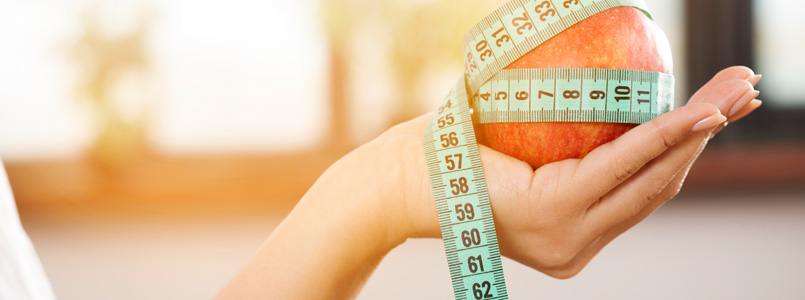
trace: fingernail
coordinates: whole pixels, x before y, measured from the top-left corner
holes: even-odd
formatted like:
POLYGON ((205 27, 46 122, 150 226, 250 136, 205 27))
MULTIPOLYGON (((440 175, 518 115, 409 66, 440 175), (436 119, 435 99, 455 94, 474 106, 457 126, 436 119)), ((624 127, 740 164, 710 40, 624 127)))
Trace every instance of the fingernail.
POLYGON ((734 103, 727 115, 731 116, 741 109, 748 103, 759 95, 760 92, 756 90, 750 90, 745 93, 736 103, 734 103))
POLYGON ((755 110, 762 105, 762 101, 757 99, 754 99, 742 109, 737 112, 736 115, 732 115, 731 114, 730 119, 735 120, 742 118, 749 114, 755 110))
POLYGON ((759 99, 754 99, 750 102, 749 106, 750 105, 756 108, 762 106, 763 102, 763 101, 759 99))
POLYGON ((751 76, 746 80, 749 82, 754 86, 755 85, 759 82, 762 77, 762 75, 761 74, 758 74, 751 76))
POLYGON ((707 117, 703 119, 698 122, 692 127, 691 132, 695 132, 704 130, 709 129, 717 125, 724 123, 728 119, 720 113, 716 113, 707 117))

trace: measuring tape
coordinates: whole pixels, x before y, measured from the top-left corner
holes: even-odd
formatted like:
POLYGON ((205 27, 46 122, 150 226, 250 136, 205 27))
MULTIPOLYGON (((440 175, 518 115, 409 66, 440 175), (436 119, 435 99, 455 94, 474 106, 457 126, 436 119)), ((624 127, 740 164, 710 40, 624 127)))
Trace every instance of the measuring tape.
POLYGON ((674 80, 672 75, 655 72, 628 70, 598 69, 517 69, 515 70, 503 70, 481 86, 472 101, 474 113, 478 113, 480 123, 525 122, 599 122, 622 123, 644 123, 672 109, 674 80))
POLYGON ((643 0, 515 0, 507 3, 491 13, 468 32, 464 40, 465 75, 452 89, 425 130, 424 146, 431 185, 456 299, 508 299, 490 201, 473 127, 473 114, 482 123, 513 122, 585 122, 644 123, 672 109, 674 80, 672 76, 656 72, 598 69, 532 69, 502 70, 506 66, 565 29, 594 14, 617 6, 633 6, 650 16, 643 0))

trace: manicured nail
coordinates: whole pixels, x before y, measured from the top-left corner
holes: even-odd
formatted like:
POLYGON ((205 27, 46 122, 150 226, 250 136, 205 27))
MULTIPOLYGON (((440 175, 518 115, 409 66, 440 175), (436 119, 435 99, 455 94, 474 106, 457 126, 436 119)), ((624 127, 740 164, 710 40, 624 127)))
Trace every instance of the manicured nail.
POLYGON ((754 86, 755 85, 759 82, 762 77, 762 75, 761 74, 758 74, 751 76, 746 80, 754 86))
POLYGON ((752 100, 756 98, 759 94, 760 92, 756 90, 750 90, 745 93, 736 103, 734 103, 727 115, 730 116, 734 115, 737 112, 741 109, 752 100))
POLYGON ((737 120, 744 117, 752 112, 762 105, 762 101, 757 99, 754 99, 741 110, 734 115, 730 115, 730 119, 735 120, 737 120))
POLYGON ((754 107, 754 109, 758 108, 763 105, 763 101, 759 99, 753 99, 749 104, 749 106, 754 107))
POLYGON ((720 113, 716 113, 707 117, 703 119, 698 122, 692 127, 691 132, 695 132, 704 130, 709 129, 717 125, 724 123, 728 119, 720 113))

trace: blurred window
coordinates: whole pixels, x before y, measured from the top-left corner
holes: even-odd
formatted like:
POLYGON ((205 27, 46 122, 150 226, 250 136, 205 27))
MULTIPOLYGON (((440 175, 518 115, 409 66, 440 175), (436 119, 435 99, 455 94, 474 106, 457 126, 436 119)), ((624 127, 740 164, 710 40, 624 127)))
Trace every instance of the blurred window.
POLYGON ((745 65, 764 75, 763 79, 757 87, 764 105, 750 116, 730 125, 730 130, 723 131, 714 142, 718 144, 771 145, 775 143, 805 143, 805 131, 800 130, 805 126, 805 98, 797 91, 802 81, 798 71, 805 67, 801 54, 805 41, 802 37, 805 30, 805 19, 799 16, 805 7, 804 2, 793 0, 686 0, 688 55, 688 91, 689 95, 708 81, 721 69, 735 65, 745 65))
POLYGON ((191 154, 298 151, 317 146, 323 137, 329 120, 328 89, 329 60, 326 39, 317 20, 317 0, 279 1, 192 1, 178 0, 64 1, 47 0, 43 1, 0 1, 0 146, 4 160, 46 160, 78 157, 88 151, 106 132, 119 137, 123 132, 145 131, 149 146, 163 153, 182 155, 191 154), (114 129, 108 119, 123 120, 130 128, 114 129), (153 18, 139 18, 150 9, 153 18), (83 51, 76 60, 76 49, 83 51))
POLYGON ((758 72, 764 75, 763 83, 762 98, 769 100, 767 104, 777 107, 796 107, 805 108, 805 95, 799 90, 802 86, 803 78, 802 70, 805 70, 805 59, 803 59, 803 49, 805 49, 805 21, 802 17, 802 13, 805 9, 805 2, 798 0, 757 0, 753 3, 755 26, 755 56, 758 72))
POLYGON ((75 28, 67 16, 77 10, 67 0, 44 3, 40 1, 1 1, 0 9, 0 153, 5 161, 27 159, 51 159, 78 155, 92 139, 91 118, 82 105, 73 99, 74 92, 69 81, 74 75, 69 68, 64 50, 66 38, 75 28))

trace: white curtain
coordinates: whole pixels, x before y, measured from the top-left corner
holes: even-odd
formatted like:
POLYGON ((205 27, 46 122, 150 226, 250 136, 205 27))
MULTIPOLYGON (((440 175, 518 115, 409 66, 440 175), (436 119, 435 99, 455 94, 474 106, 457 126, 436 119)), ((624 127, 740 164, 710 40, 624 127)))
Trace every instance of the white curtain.
POLYGON ((31 242, 21 225, 5 170, 0 160, 0 300, 28 300, 55 299, 54 294, 31 242))

